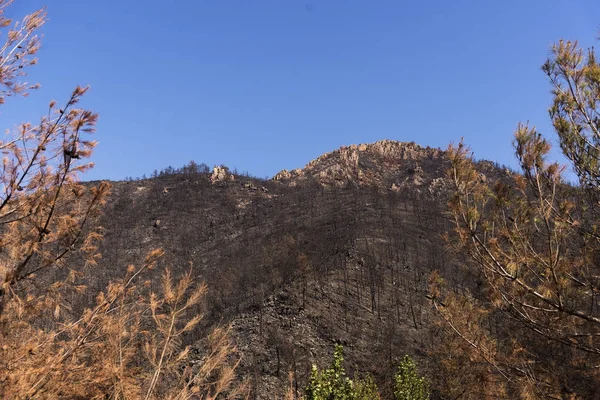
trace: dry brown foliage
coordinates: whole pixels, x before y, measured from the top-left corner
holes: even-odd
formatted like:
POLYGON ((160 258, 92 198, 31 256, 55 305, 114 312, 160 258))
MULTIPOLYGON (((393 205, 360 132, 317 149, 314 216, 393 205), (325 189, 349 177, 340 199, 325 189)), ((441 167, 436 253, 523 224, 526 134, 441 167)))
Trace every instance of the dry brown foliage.
POLYGON ((550 143, 534 128, 519 124, 515 135, 514 148, 522 173, 509 174, 496 182, 482 178, 468 148, 462 143, 447 150, 452 165, 447 175, 455 187, 450 207, 455 223, 456 251, 471 258, 465 265, 480 284, 470 290, 448 290, 437 276, 432 277, 432 297, 438 313, 451 335, 446 348, 447 375, 455 379, 448 383, 448 393, 465 398, 508 398, 541 399, 599 398, 600 394, 600 310, 598 306, 600 269, 597 261, 600 248, 598 201, 600 125, 600 69, 592 49, 586 59, 576 43, 559 42, 553 49, 553 55, 543 67, 553 87, 554 101, 549 112, 562 149, 578 177, 580 185, 576 187, 566 183, 563 174, 564 167, 549 161, 550 143))
MULTIPOLYGON (((152 251, 140 267, 130 266, 122 280, 112 283, 96 297, 95 303, 84 307, 71 307, 85 290, 83 268, 95 265, 99 256, 97 246, 102 239, 102 231, 93 225, 109 195, 110 185, 102 182, 96 186, 78 184, 78 175, 93 165, 88 161, 96 142, 87 138, 94 130, 98 115, 76 106, 88 89, 77 87, 62 107, 50 102, 47 115, 36 124, 24 123, 17 130, 8 132, 0 144, 3 155, 0 177, 0 398, 5 399, 101 399, 214 399, 225 394, 230 398, 242 397, 245 387, 235 383, 236 351, 226 328, 215 328, 207 338, 206 353, 201 360, 190 360, 190 346, 183 346, 183 336, 197 327, 202 317, 197 311, 206 294, 206 285, 194 283, 191 271, 175 280, 167 268, 162 274, 162 283, 158 292, 151 292, 144 278, 145 271, 155 267, 163 254, 161 250, 152 251)), ((13 1, 0 0, 0 32, 5 34, 5 43, 0 49, 0 105, 8 96, 23 95, 38 87, 21 81, 27 67, 36 64, 35 55, 39 47, 38 29, 45 23, 46 12, 40 10, 15 23, 5 17, 3 12, 13 1)))

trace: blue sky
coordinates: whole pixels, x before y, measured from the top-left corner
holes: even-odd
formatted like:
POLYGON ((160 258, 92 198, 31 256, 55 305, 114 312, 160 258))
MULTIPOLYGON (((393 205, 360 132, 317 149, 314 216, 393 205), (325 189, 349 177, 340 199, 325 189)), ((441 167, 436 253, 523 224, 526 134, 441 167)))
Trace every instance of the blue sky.
POLYGON ((42 88, 27 99, 14 101, 0 109, 1 128, 9 128, 21 120, 34 120, 44 113, 49 99, 65 100, 76 84, 92 86, 83 105, 101 114, 96 137, 100 143, 93 158, 97 166, 85 179, 115 179, 146 174, 170 165, 176 167, 191 161, 228 165, 258 176, 271 176, 280 170, 302 167, 316 156, 344 145, 391 139, 444 148, 464 136, 478 157, 515 165, 511 146, 512 134, 519 121, 529 121, 552 136, 546 110, 550 102, 550 88, 540 67, 549 53, 551 44, 561 38, 578 39, 584 46, 593 46, 600 32, 600 2, 591 0, 503 0, 343 1, 247 0, 145 1, 17 0, 8 13, 16 17, 46 4, 49 18, 38 65, 30 70, 29 80, 42 83, 42 88))

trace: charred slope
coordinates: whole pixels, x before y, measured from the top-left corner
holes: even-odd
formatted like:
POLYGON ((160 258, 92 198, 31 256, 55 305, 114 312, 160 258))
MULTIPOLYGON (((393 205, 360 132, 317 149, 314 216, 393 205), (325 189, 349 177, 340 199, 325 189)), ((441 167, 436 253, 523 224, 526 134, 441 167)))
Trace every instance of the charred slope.
MULTIPOLYGON (((121 276, 129 263, 138 263, 149 249, 162 247, 167 254, 166 259, 175 271, 193 270, 198 277, 207 281, 210 290, 206 323, 230 322, 244 360, 240 368, 242 374, 251 377, 257 398, 270 398, 286 386, 288 371, 292 371, 300 387, 305 383, 311 363, 328 361, 335 341, 345 344, 348 363, 358 370, 373 372, 381 382, 390 378, 395 364, 406 352, 422 359, 435 337, 430 333, 430 310, 425 298, 429 272, 439 269, 457 288, 464 284, 466 278, 450 273, 452 261, 440 236, 450 228, 446 213, 445 152, 408 143, 382 141, 373 144, 345 147, 320 157, 301 170, 283 171, 268 182, 241 176, 231 177, 226 170, 216 169, 213 175, 202 173, 175 174, 152 179, 114 183, 113 194, 102 223, 106 231, 100 265, 91 276, 91 286, 102 287, 109 279, 121 276)), ((202 337, 199 331, 191 341, 202 337)))

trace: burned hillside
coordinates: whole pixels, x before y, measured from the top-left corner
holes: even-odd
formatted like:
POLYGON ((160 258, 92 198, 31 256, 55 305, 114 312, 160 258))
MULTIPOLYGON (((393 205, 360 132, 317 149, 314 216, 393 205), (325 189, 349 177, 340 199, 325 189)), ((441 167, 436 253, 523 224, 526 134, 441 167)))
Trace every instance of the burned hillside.
MULTIPOLYGON (((305 384, 311 364, 327 359, 335 343, 345 344, 348 362, 358 370, 373 372, 379 381, 390 379, 397 361, 407 352, 422 360, 436 338, 430 324, 431 309, 426 297, 430 272, 437 270, 458 288, 472 284, 476 278, 462 276, 452 267, 455 262, 441 236, 452 227, 446 211, 448 183, 444 176, 448 163, 442 150, 421 147, 413 143, 383 141, 372 144, 345 147, 320 157, 299 170, 283 171, 268 181, 232 173, 218 166, 212 173, 196 168, 163 174, 150 179, 114 182, 112 195, 101 222, 105 232, 100 264, 91 280, 100 288, 110 279, 120 276, 128 264, 138 262, 152 248, 164 248, 168 265, 180 272, 192 269, 194 276, 207 282, 209 289, 205 325, 230 323, 243 359, 239 372, 250 378, 257 398, 270 398, 267 394, 284 389, 288 371, 292 371, 297 385, 305 384)), ((192 342, 202 336, 202 331, 188 338, 192 342)), ((489 172, 501 174, 494 166, 488 166, 489 172)))

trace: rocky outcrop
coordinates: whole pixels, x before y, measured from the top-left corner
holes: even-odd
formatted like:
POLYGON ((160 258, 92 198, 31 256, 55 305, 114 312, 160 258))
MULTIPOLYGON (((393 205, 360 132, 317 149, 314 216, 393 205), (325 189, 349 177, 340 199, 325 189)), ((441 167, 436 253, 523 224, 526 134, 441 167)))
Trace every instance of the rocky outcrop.
POLYGON ((383 140, 374 143, 344 146, 334 151, 323 155, 309 162, 304 168, 290 171, 284 170, 275 175, 272 179, 294 186, 310 178, 326 186, 336 186, 341 187, 350 183, 361 185, 380 185, 396 191, 408 184, 415 186, 428 185, 432 179, 440 177, 442 173, 439 169, 441 159, 445 158, 445 152, 439 149, 419 146, 413 142, 401 142, 390 140, 383 140))
POLYGON ((280 181, 289 180, 295 178, 300 177, 304 175, 302 170, 300 169, 295 169, 291 171, 284 169, 275 175, 272 179, 275 181, 280 181))
POLYGON ((230 174, 230 173, 228 168, 223 166, 214 166, 213 171, 210 179, 213 184, 219 182, 233 181, 235 179, 234 175, 230 174))
POLYGON ((429 185, 428 190, 431 195, 435 197, 439 197, 448 192, 450 187, 450 181, 446 178, 440 177, 432 180, 429 185))

